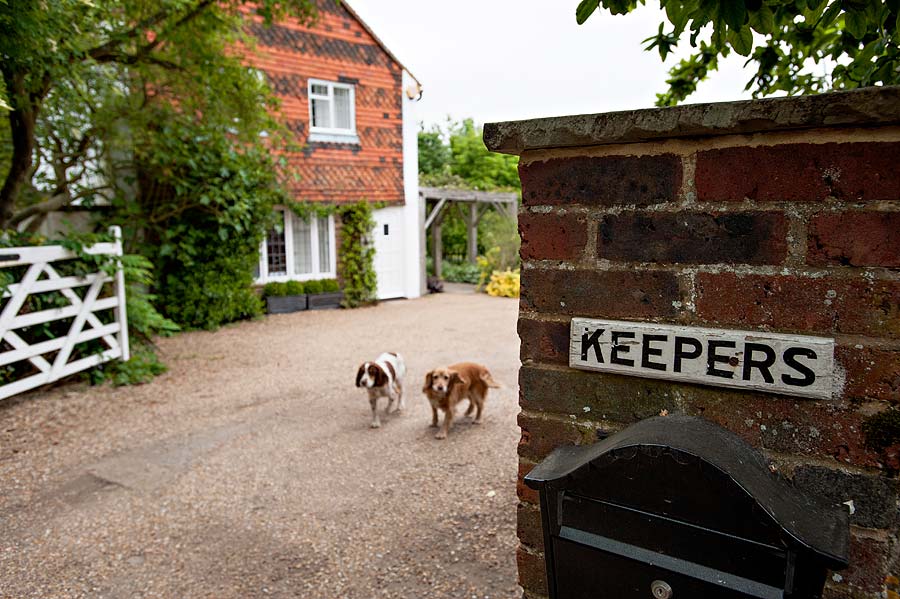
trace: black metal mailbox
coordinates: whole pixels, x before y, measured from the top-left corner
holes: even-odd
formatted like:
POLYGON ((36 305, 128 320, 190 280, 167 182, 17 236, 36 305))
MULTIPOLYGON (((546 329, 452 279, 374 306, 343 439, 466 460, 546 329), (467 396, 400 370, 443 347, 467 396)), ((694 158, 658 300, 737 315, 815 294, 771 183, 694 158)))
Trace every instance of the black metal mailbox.
POLYGON ((849 524, 847 510, 821 504, 770 471, 762 455, 732 433, 701 419, 681 415, 647 419, 593 446, 559 447, 524 478, 527 485, 539 491, 550 599, 655 598, 711 599, 740 597, 805 599, 821 597, 827 570, 847 567, 849 524))

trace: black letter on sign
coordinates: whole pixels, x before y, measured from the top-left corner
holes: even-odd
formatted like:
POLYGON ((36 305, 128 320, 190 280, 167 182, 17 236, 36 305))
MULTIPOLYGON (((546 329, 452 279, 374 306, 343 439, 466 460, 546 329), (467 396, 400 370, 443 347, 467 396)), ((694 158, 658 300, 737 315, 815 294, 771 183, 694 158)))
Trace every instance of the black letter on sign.
POLYGON ((716 363, 723 363, 728 364, 731 359, 727 356, 717 355, 716 350, 720 348, 736 348, 735 342, 729 341, 709 340, 708 345, 707 370, 707 375, 723 378, 733 378, 734 373, 731 371, 716 369, 716 363))
POLYGON ((744 348, 744 358, 742 379, 746 381, 751 380, 751 372, 753 368, 757 368, 762 375, 766 383, 773 383, 774 379, 769 369, 775 362, 777 358, 775 351, 770 346, 762 344, 747 342, 744 348), (761 360, 754 359, 753 354, 758 351, 764 353, 765 357, 761 360))
POLYGON ((636 335, 632 332, 624 332, 612 331, 612 345, 610 361, 611 363, 628 366, 634 366, 634 360, 622 358, 617 357, 619 353, 628 353, 631 348, 627 345, 620 345, 617 341, 621 338, 629 338, 633 339, 636 335))
POLYGON ((697 359, 702 353, 702 344, 694 338, 675 336, 674 363, 673 371, 680 374, 681 370, 682 359, 697 359), (683 347, 687 345, 692 346, 694 350, 691 352, 685 351, 683 347))
POLYGON ((661 363, 650 362, 650 356, 662 356, 662 349, 649 347, 651 343, 657 341, 667 341, 668 337, 667 335, 651 335, 645 334, 643 337, 641 363, 641 367, 664 371, 666 370, 666 365, 661 363))
POLYGON ((783 355, 783 359, 786 365, 803 375, 802 377, 795 377, 783 374, 781 378, 786 385, 797 386, 808 386, 814 384, 816 376, 814 372, 804 364, 799 363, 796 359, 797 356, 802 356, 813 360, 817 359, 817 353, 811 349, 799 347, 791 347, 786 350, 783 355))
POLYGON ((587 361, 589 350, 594 348, 598 363, 604 363, 599 343, 599 338, 603 333, 605 329, 597 329, 588 337, 587 329, 582 335, 581 342, 581 357, 582 361, 587 361))

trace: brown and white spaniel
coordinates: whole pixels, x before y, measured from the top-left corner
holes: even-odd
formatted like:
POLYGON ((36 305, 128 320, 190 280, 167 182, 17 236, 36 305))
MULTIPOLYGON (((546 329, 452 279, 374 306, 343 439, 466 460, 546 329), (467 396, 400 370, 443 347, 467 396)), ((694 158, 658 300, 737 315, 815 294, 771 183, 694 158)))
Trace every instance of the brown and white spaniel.
POLYGON ((381 425, 376 408, 378 399, 382 397, 388 397, 388 404, 385 410, 385 414, 389 413, 394 401, 397 401, 396 412, 400 412, 404 406, 403 399, 403 379, 406 373, 406 369, 403 359, 399 354, 391 352, 384 352, 373 362, 364 362, 359 368, 356 378, 356 386, 367 389, 372 415, 371 428, 379 428, 381 425))

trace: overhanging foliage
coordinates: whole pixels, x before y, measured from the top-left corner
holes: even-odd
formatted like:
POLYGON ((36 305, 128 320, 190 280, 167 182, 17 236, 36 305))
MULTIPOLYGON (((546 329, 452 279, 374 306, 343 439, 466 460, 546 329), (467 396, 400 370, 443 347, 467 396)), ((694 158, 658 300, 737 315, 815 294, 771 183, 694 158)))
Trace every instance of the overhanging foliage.
MULTIPOLYGON (((731 51, 748 58, 747 64, 756 63, 756 72, 745 87, 756 97, 782 92, 790 95, 900 83, 900 0, 730 0, 719 2, 711 0, 659 0, 669 22, 660 24, 657 34, 645 40, 647 50, 657 49, 663 61, 685 36, 694 50, 691 56, 681 61, 670 70, 667 91, 657 95, 657 105, 675 105, 696 91, 697 84, 718 68, 719 59, 728 56, 731 51), (811 64, 829 69, 823 75, 811 72, 811 64)), ((646 0, 582 0, 576 10, 576 20, 580 25, 597 12, 607 11, 613 15, 628 14, 646 0)))

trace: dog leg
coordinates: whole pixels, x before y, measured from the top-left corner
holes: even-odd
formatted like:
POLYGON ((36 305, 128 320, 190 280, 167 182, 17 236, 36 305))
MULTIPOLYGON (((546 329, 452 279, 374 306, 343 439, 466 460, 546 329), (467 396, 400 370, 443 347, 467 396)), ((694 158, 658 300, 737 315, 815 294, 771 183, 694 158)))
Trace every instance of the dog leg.
POLYGON ((480 401, 474 402, 477 408, 475 419, 473 420, 473 424, 482 424, 482 412, 484 404, 484 400, 483 397, 480 401))
POLYGON ((465 416, 469 416, 472 414, 474 407, 474 402, 470 397, 469 399, 469 404, 467 409, 465 413, 465 416))
POLYGON ((438 413, 437 408, 433 405, 431 406, 432 412, 432 422, 430 426, 434 428, 438 428, 438 413))
POLYGON ((453 415, 453 407, 451 404, 445 412, 445 415, 442 428, 436 433, 435 438, 438 439, 446 439, 448 435, 450 427, 452 423, 453 415))
POLYGON ((385 409, 385 413, 386 415, 390 413, 393 404, 395 399, 394 395, 395 395, 393 388, 389 388, 387 395, 388 401, 387 405, 385 409))
POLYGON ((396 389, 398 397, 398 404, 396 410, 398 413, 402 411, 404 407, 403 394, 403 389, 402 384, 398 381, 396 384, 396 389))
POLYGON ((377 396, 370 395, 370 404, 372 412, 372 421, 370 425, 371 428, 380 428, 381 425, 377 411, 377 396))

